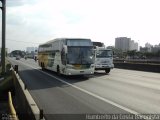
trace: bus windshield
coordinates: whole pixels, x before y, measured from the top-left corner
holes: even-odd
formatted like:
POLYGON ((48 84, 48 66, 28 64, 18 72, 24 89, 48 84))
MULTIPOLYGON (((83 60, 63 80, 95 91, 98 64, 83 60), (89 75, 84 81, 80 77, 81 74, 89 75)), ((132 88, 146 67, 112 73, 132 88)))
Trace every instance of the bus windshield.
POLYGON ((80 47, 76 46, 72 47, 70 46, 68 47, 67 62, 69 64, 93 64, 94 62, 94 52, 92 47, 86 47, 82 46, 84 47, 78 46, 80 47))
POLYGON ((99 50, 98 52, 97 50, 96 57, 99 58, 112 57, 112 51, 110 50, 99 50))

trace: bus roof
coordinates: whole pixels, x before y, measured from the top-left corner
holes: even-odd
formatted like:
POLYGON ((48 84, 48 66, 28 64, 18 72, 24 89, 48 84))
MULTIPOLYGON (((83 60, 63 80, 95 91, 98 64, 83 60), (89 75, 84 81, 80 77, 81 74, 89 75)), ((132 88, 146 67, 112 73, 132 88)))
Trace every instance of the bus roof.
POLYGON ((94 49, 99 50, 111 50, 113 49, 109 49, 104 47, 97 47, 94 49))
POLYGON ((75 40, 73 39, 80 40, 90 40, 91 42, 91 39, 87 38, 56 38, 51 40, 50 40, 44 43, 39 45, 39 46, 52 43, 56 41, 65 40, 75 40))

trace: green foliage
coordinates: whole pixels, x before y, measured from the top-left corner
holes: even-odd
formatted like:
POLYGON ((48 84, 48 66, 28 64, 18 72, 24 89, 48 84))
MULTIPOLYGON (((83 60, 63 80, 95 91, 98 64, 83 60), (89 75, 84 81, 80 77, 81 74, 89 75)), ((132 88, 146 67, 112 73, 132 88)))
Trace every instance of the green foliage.
POLYGON ((20 50, 15 50, 10 53, 10 54, 15 57, 15 56, 19 55, 18 56, 24 57, 25 56, 25 52, 20 50))
MULTIPOLYGON (((0 78, 4 78, 4 79, 0 81, 0 94, 4 93, 2 92, 6 90, 7 90, 13 86, 12 75, 11 74, 10 67, 11 69, 11 65, 7 60, 6 63, 6 73, 4 75, 0 74, 0 77, 0 78)), ((0 68, 0 73, 2 72, 2 65, 0 68)))
POLYGON ((117 49, 113 47, 109 47, 110 50, 111 48, 114 53, 114 56, 121 58, 126 58, 128 56, 131 58, 136 58, 143 59, 148 58, 149 59, 156 58, 160 58, 160 50, 157 52, 142 52, 134 50, 130 50, 125 52, 120 49, 117 49))
POLYGON ((6 75, 8 76, 4 76, 4 81, 3 79, 0 83, 0 94, 4 93, 2 92, 6 90, 7 90, 13 86, 13 80, 11 75, 6 75))

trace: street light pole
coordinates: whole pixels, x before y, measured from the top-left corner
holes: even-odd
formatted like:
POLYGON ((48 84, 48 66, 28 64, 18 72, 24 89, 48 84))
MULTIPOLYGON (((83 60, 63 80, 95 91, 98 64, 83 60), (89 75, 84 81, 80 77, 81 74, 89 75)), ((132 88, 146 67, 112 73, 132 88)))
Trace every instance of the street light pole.
POLYGON ((6 33, 5 35, 6 31, 6 0, 0 0, 2 3, 2 8, 1 6, 2 14, 2 43, 1 54, 1 58, 2 70, 2 74, 5 74, 6 70, 5 65, 5 37, 6 33))

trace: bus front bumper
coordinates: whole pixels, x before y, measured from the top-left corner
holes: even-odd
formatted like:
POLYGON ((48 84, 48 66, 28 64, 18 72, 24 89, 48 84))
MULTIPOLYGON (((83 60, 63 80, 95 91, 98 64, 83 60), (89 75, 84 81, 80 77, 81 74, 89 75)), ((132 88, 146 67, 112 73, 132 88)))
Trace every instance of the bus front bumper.
POLYGON ((80 70, 72 69, 67 69, 66 71, 66 75, 87 75, 94 74, 94 68, 90 69, 84 69, 80 70))

